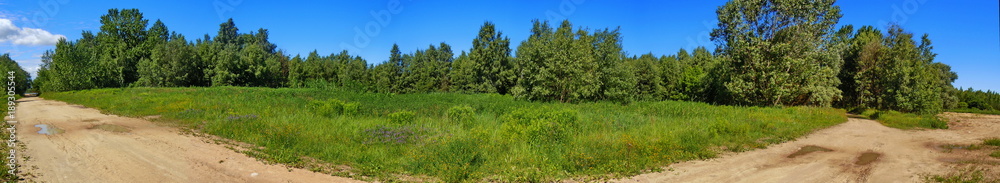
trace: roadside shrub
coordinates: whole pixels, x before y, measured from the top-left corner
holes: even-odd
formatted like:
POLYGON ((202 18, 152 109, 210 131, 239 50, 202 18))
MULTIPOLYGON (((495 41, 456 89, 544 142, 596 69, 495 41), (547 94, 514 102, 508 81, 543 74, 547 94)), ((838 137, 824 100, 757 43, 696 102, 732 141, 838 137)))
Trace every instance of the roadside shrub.
POLYGON ((512 136, 513 138, 527 140, 534 143, 542 143, 546 142, 555 143, 560 143, 568 137, 570 131, 576 127, 579 120, 578 113, 574 110, 567 109, 558 111, 551 111, 544 109, 537 109, 521 108, 501 116, 502 128, 512 136))
POLYGON ((335 99, 328 99, 330 100, 317 101, 313 101, 310 103, 310 107, 314 113, 324 116, 329 117, 333 117, 339 115, 353 115, 358 113, 358 109, 360 104, 356 102, 350 102, 350 103, 335 99))
POLYGON ((400 124, 409 124, 414 122, 416 117, 416 113, 412 111, 407 110, 403 110, 401 111, 395 112, 388 115, 388 117, 391 123, 400 124))
POLYGON ((461 105, 459 106, 455 106, 448 109, 446 113, 447 117, 453 122, 456 122, 467 126, 471 125, 474 121, 474 117, 475 113, 474 109, 470 106, 466 105, 461 105))

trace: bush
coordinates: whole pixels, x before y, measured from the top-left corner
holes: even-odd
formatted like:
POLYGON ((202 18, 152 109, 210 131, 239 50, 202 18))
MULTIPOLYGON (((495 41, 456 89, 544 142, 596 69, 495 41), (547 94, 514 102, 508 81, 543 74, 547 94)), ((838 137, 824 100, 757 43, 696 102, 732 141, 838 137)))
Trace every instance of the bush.
POLYGON ((467 126, 471 125, 475 119, 475 112, 473 108, 467 105, 462 105, 458 106, 454 106, 447 110, 447 116, 452 122, 456 122, 467 126))
POLYGON ((416 117, 416 113, 412 111, 407 110, 403 110, 401 111, 395 112, 388 115, 388 117, 391 123, 400 124, 409 124, 414 122, 416 117))
POLYGON ((570 130, 575 128, 579 120, 578 113, 574 110, 567 109, 558 111, 549 111, 545 109, 535 109, 521 108, 501 116, 502 128, 512 136, 513 138, 527 140, 534 143, 550 142, 551 143, 559 143, 566 139, 570 130))
POLYGON ((310 107, 314 113, 324 116, 329 117, 333 117, 339 115, 353 115, 358 113, 360 103, 354 102, 348 103, 340 100, 334 99, 328 99, 330 100, 318 101, 313 101, 310 103, 310 107))

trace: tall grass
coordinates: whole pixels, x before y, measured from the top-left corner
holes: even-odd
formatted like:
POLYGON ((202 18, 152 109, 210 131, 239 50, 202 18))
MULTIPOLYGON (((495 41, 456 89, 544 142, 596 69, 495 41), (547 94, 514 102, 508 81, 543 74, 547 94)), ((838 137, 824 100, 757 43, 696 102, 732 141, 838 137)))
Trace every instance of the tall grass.
POLYGON ((744 151, 794 139, 810 132, 846 121, 843 110, 812 107, 792 107, 778 108, 715 106, 702 103, 668 101, 658 102, 641 102, 625 105, 604 102, 573 104, 517 101, 508 96, 492 94, 469 94, 437 93, 396 95, 313 89, 216 87, 212 88, 144 88, 106 89, 53 93, 47 93, 44 98, 65 101, 99 109, 109 113, 128 116, 162 115, 160 119, 210 134, 263 147, 252 153, 269 160, 294 166, 301 166, 306 158, 350 166, 356 175, 392 180, 396 174, 426 176, 445 182, 488 181, 519 182, 537 182, 571 178, 586 179, 634 175, 680 161, 713 157, 721 151, 744 151), (341 104, 358 104, 351 115, 329 115, 336 112, 316 112, 316 106, 332 106, 313 101, 330 101, 341 104))

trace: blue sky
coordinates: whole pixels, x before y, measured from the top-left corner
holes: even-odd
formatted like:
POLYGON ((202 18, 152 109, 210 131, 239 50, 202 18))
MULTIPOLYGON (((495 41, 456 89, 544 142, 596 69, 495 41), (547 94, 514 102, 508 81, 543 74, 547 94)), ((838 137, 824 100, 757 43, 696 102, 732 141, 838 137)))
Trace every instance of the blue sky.
MULTIPOLYGON (((652 53, 658 55, 669 55, 681 48, 692 49, 696 46, 714 47, 707 35, 715 25, 715 8, 724 4, 725 0, 687 1, 631 1, 585 0, 533 1, 528 0, 492 1, 373 0, 369 1, 315 1, 290 3, 283 1, 225 0, 136 1, 116 0, 99 1, 57 0, 0 0, 0 19, 10 20, 7 24, 0 20, 0 52, 7 52, 24 67, 32 71, 37 69, 41 52, 53 48, 51 39, 62 35, 71 40, 78 39, 82 30, 99 31, 99 17, 112 8, 139 8, 151 23, 160 18, 172 31, 184 34, 190 41, 208 34, 214 37, 220 23, 232 17, 242 33, 263 28, 269 29, 271 41, 290 54, 306 54, 314 50, 325 55, 347 49, 373 63, 385 62, 392 44, 396 42, 405 53, 443 42, 450 44, 457 54, 471 47, 471 43, 483 21, 491 21, 511 40, 513 49, 529 35, 532 19, 559 21, 567 17, 578 27, 596 29, 621 27, 624 49, 631 54, 652 53)), ((950 65, 960 75, 954 86, 1000 90, 1000 40, 1000 15, 998 1, 886 0, 842 1, 836 3, 842 10, 841 25, 875 25, 884 30, 885 22, 896 22, 918 36, 928 32, 939 55, 936 60, 950 65)))

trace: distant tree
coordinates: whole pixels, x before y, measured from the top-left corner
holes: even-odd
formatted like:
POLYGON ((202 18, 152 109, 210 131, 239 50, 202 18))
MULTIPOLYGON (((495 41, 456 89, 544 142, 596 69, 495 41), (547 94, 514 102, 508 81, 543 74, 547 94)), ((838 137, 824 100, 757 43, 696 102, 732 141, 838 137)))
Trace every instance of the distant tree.
POLYGON ((4 76, 3 78, 8 82, 4 82, 4 91, 11 86, 7 84, 13 79, 14 87, 14 93, 19 95, 23 95, 28 89, 32 87, 31 79, 29 74, 14 60, 10 57, 9 53, 5 53, 0 56, 0 71, 4 76), (7 78, 11 76, 15 78, 7 78))
POLYGON ((882 106, 882 102, 877 96, 882 95, 885 91, 878 81, 876 81, 878 74, 875 72, 882 72, 879 60, 884 59, 884 53, 885 49, 882 43, 883 34, 872 26, 862 26, 853 36, 849 41, 850 45, 846 49, 842 57, 844 61, 844 65, 839 77, 842 82, 840 88, 844 93, 841 102, 845 106, 866 108, 870 107, 875 108, 882 106))
MULTIPOLYGON (((613 30, 605 28, 594 32, 591 37, 594 39, 589 43, 585 42, 581 42, 584 47, 594 47, 593 56, 597 66, 595 69, 599 79, 596 85, 600 87, 596 95, 595 100, 607 100, 624 103, 630 102, 633 98, 634 89, 637 81, 632 71, 628 68, 628 64, 623 60, 626 56, 621 44, 621 36, 619 27, 613 30)), ((586 37, 586 31, 578 31, 581 37, 586 37)), ((654 93, 661 92, 658 88, 654 93)))
POLYGON ((350 56, 347 50, 344 50, 336 55, 334 59, 338 70, 337 81, 342 87, 363 90, 365 89, 364 85, 368 77, 366 61, 360 57, 356 56, 350 56))
POLYGON ((617 31, 603 30, 592 34, 585 30, 574 31, 569 21, 563 21, 559 28, 554 31, 546 22, 535 20, 531 36, 518 47, 518 58, 514 65, 518 82, 511 92, 515 97, 531 100, 554 100, 564 102, 574 102, 598 100, 630 101, 636 81, 633 74, 628 70, 629 66, 624 61, 624 54, 621 50, 620 37, 617 31))
POLYGON ((468 56, 472 63, 474 63, 474 67, 476 81, 470 84, 477 85, 472 87, 466 86, 459 88, 473 88, 475 92, 493 93, 508 94, 509 90, 514 84, 515 79, 511 63, 511 53, 509 38, 503 36, 503 33, 495 30, 495 25, 490 22, 485 22, 481 27, 478 36, 472 41, 472 48, 468 56))
MULTIPOLYGON (((130 84, 138 79, 137 67, 138 61, 149 56, 151 45, 142 44, 146 41, 146 27, 149 21, 144 19, 142 13, 137 9, 110 9, 107 14, 102 16, 100 21, 102 25, 96 37, 97 41, 95 53, 98 53, 97 62, 98 72, 101 73, 95 81, 98 87, 121 87, 130 84)), ((166 31, 165 26, 163 31, 166 31)))
POLYGON ((288 75, 286 83, 286 86, 291 87, 304 87, 305 70, 304 61, 299 54, 295 56, 289 61, 288 68, 289 68, 288 75))
POLYGON ((239 44, 239 30, 236 26, 232 18, 229 18, 227 21, 221 24, 219 30, 215 39, 215 42, 222 44, 239 44))
POLYGON ((644 100, 659 100, 663 99, 667 89, 662 84, 663 80, 661 79, 662 75, 661 72, 663 71, 660 66, 659 60, 651 53, 647 53, 637 58, 629 59, 631 66, 630 70, 632 71, 636 78, 637 82, 635 86, 637 99, 644 100))
POLYGON ((477 80, 475 72, 476 63, 470 60, 468 56, 464 50, 454 61, 451 65, 452 66, 448 76, 450 78, 451 86, 451 91, 462 92, 469 92, 474 91, 476 84, 476 80, 477 80))
POLYGON ((135 85, 141 86, 162 87, 193 86, 202 77, 201 70, 203 66, 193 45, 189 45, 183 36, 174 34, 174 38, 165 44, 155 45, 152 51, 150 58, 143 58, 139 63, 138 68, 139 78, 135 85))

